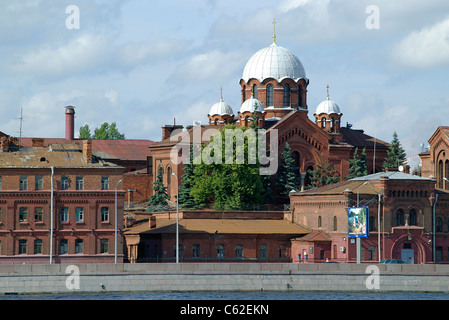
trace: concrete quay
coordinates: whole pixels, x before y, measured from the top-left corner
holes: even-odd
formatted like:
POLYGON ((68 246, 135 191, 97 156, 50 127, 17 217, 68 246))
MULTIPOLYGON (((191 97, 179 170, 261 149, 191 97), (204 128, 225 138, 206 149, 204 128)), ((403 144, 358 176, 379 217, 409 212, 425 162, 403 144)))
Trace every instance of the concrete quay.
POLYGON ((358 264, 319 263, 315 264, 266 263, 140 263, 138 264, 92 264, 64 265, 58 264, 0 265, 0 294, 43 294, 54 293, 63 294, 79 292, 84 293, 115 292, 178 292, 213 291, 304 291, 361 292, 375 291, 380 292, 428 292, 449 293, 449 265, 428 264, 412 265, 358 264))

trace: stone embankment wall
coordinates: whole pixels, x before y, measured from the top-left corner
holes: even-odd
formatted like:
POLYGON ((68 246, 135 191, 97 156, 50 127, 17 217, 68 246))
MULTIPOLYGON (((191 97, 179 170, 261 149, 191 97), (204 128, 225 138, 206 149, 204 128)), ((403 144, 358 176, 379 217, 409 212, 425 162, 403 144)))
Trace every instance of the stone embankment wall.
POLYGON ((0 294, 16 294, 90 292, 127 292, 212 291, 341 291, 350 292, 376 291, 385 292, 399 291, 416 292, 449 292, 449 265, 412 265, 324 264, 216 263, 155 263, 151 264, 91 264, 69 265, 0 265, 0 294))

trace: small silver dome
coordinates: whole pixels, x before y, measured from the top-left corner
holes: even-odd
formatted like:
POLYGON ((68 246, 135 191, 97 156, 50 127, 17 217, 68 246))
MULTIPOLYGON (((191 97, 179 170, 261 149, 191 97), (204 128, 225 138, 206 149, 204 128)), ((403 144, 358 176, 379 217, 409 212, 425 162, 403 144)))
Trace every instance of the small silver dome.
POLYGON ((255 105, 257 105, 257 111, 262 112, 264 112, 264 108, 261 102, 252 96, 244 102, 243 103, 240 108, 240 113, 249 112, 253 113, 255 109, 255 105))
POLYGON ((223 101, 222 97, 219 102, 214 104, 211 108, 209 114, 210 116, 219 115, 229 115, 234 116, 232 108, 231 109, 230 105, 223 101))

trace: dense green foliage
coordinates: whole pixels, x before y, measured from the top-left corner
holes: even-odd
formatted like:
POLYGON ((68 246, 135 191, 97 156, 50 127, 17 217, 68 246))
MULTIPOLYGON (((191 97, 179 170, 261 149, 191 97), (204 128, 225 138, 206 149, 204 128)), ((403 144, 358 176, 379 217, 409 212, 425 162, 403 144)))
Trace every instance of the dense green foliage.
POLYGON ((249 128, 232 125, 228 125, 211 139, 209 143, 202 146, 202 155, 201 164, 195 165, 194 170, 194 177, 192 185, 191 193, 196 203, 203 206, 210 205, 217 210, 234 210, 250 208, 262 204, 264 201, 265 195, 263 179, 259 172, 259 165, 256 154, 247 151, 253 149, 257 142, 256 136, 251 134, 245 135, 244 144, 238 144, 235 137, 231 140, 225 138, 225 130, 241 130, 244 134, 249 128), (244 156, 243 163, 239 163, 237 155, 240 151, 244 156), (232 151, 232 161, 228 161, 230 156, 226 151, 226 142, 228 145, 228 151, 232 151), (210 159, 214 159, 211 163, 210 159))
POLYGON ((358 148, 356 148, 354 152, 353 158, 349 160, 349 164, 350 166, 349 171, 349 175, 345 177, 347 180, 359 177, 365 176, 368 174, 367 165, 366 148, 364 148, 362 153, 360 157, 358 155, 358 148))
POLYGON ((333 165, 323 158, 320 158, 319 162, 316 164, 316 168, 313 170, 307 170, 310 177, 311 184, 307 188, 316 188, 324 186, 331 184, 336 183, 341 179, 337 174, 336 170, 333 165))
POLYGON ((289 200, 289 193, 293 190, 299 191, 299 168, 295 166, 295 161, 291 155, 291 148, 288 143, 285 143, 285 147, 283 152, 281 154, 278 171, 277 182, 277 188, 280 200, 284 202, 289 200))
POLYGON ((110 125, 106 122, 105 122, 99 127, 101 128, 96 128, 94 131, 94 135, 91 135, 90 129, 87 123, 84 126, 80 127, 79 135, 79 139, 125 139, 125 135, 120 133, 117 128, 116 123, 114 122, 110 125))
POLYGON ((156 180, 153 185, 153 188, 154 192, 149 201, 147 211, 161 211, 165 210, 168 203, 169 197, 167 193, 167 188, 164 186, 163 181, 163 169, 161 166, 158 168, 158 172, 156 180))

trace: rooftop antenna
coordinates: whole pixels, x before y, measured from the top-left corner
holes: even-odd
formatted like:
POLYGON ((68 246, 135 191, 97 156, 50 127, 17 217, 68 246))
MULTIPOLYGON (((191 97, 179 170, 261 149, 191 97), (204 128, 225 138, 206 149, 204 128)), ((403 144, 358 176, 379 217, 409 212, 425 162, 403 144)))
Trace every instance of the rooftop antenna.
POLYGON ((23 109, 24 108, 20 107, 20 117, 15 119, 19 119, 20 120, 19 131, 19 143, 18 150, 20 150, 21 142, 22 129, 23 117, 23 109))
POLYGON ((274 17, 272 24, 273 22, 273 43, 275 43, 276 39, 276 31, 275 26, 277 22, 276 21, 274 17))
POLYGON ((373 174, 377 172, 375 172, 376 170, 376 145, 377 139, 376 135, 378 134, 375 134, 374 141, 374 146, 373 161, 373 174))

